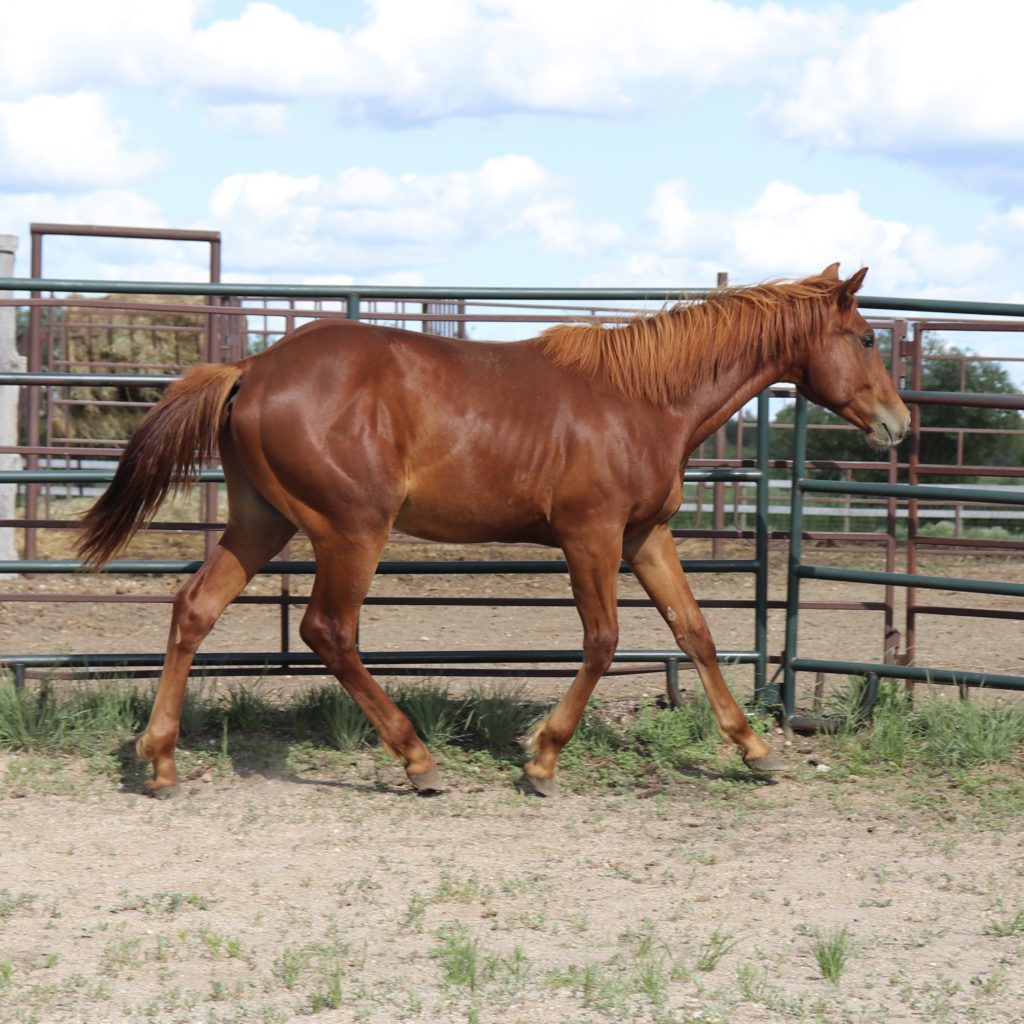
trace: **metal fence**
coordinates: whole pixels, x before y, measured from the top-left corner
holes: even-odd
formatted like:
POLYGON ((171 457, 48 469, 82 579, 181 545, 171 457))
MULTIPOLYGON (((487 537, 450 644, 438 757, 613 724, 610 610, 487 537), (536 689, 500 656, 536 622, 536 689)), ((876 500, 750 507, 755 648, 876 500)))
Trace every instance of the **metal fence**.
MULTIPOLYGON (((689 573, 744 573, 754 577, 754 597, 710 603, 749 610, 753 626, 750 646, 720 651, 722 661, 751 667, 755 700, 780 703, 791 716, 802 702, 796 688, 797 674, 875 674, 904 679, 1024 689, 1024 676, 912 664, 917 617, 954 613, 916 602, 917 589, 934 588, 1023 597, 1021 584, 924 575, 915 571, 918 552, 931 545, 984 554, 1018 550, 1024 543, 1014 538, 978 543, 961 529, 973 510, 1021 507, 1020 491, 987 488, 935 490, 919 482, 927 473, 1014 478, 1024 475, 1021 465, 974 467, 965 461, 962 437, 955 466, 925 466, 916 460, 916 444, 905 463, 894 452, 887 462, 807 463, 805 406, 798 400, 791 461, 770 458, 771 401, 794 394, 783 389, 760 396, 756 416, 742 415, 701 447, 688 473, 679 538, 708 542, 711 557, 683 560, 689 573), (800 611, 832 606, 881 613, 880 660, 853 662, 799 657, 800 611), (875 545, 885 553, 883 572, 805 564, 803 543, 875 545), (801 597, 801 581, 811 578, 879 585, 879 601, 808 601, 801 597), (920 530, 924 502, 942 500, 958 526, 953 537, 928 537, 920 530), (769 601, 770 551, 788 543, 786 600, 769 601), (845 504, 819 504, 818 515, 835 514, 841 529, 804 529, 815 500, 834 503, 839 494, 845 504), (769 651, 768 616, 785 611, 785 651, 769 651), (907 588, 906 623, 898 629, 894 596, 896 587, 907 588), (772 508, 769 485, 788 484, 788 499, 772 508), (854 475, 882 472, 887 483, 858 482, 854 475), (840 472, 842 480, 816 479, 813 471, 840 472), (871 529, 853 529, 864 512, 871 529), (772 528, 784 505, 781 528, 772 528)), ((301 322, 316 316, 359 318, 469 338, 481 331, 492 337, 530 336, 539 324, 593 317, 608 321, 671 302, 701 299, 705 289, 553 289, 327 288, 315 286, 137 283, 33 279, 0 279, 0 288, 17 294, 5 303, 29 309, 28 371, 0 375, 0 385, 19 385, 27 396, 25 442, 5 450, 25 456, 27 468, 0 473, 0 484, 16 483, 22 491, 24 515, 0 524, 21 531, 23 557, 0 563, 0 571, 42 578, 75 573, 79 567, 72 559, 39 556, 39 534, 71 527, 51 514, 56 495, 109 480, 117 438, 80 438, 53 428, 77 401, 96 405, 95 388, 118 388, 110 406, 130 409, 134 388, 159 388, 173 376, 142 371, 172 369, 128 361, 118 368, 71 350, 79 331, 137 332, 158 330, 202 340, 191 343, 202 359, 227 359, 264 347, 301 322), (153 317, 186 317, 183 327, 153 317), (75 388, 94 390, 76 399, 75 388)), ((1018 330, 1024 327, 1024 306, 867 297, 860 304, 872 312, 876 327, 893 332, 893 378, 919 384, 926 325, 956 323, 955 329, 1018 330), (882 319, 882 310, 961 316, 956 320, 882 319)), ((386 674, 564 674, 582 654, 577 650, 498 649, 469 651, 362 651, 365 662, 386 674)), ((196 667, 220 674, 320 672, 313 655, 289 649, 290 610, 306 599, 292 591, 291 577, 312 573, 311 562, 286 558, 263 570, 279 580, 278 593, 239 599, 278 606, 280 621, 278 650, 199 655, 196 667)), ((27 672, 60 671, 152 675, 162 660, 161 653, 20 653, 9 636, 0 649, 0 661, 22 679, 27 672)), ((564 562, 531 558, 511 561, 387 561, 380 566, 381 574, 564 574, 564 562)), ((618 651, 615 670, 632 672, 648 666, 665 673, 671 697, 679 698, 678 671, 688 660, 675 647, 618 651)), ((204 500, 198 520, 156 523, 157 530, 202 532, 208 549, 216 538, 219 473, 204 473, 204 500)), ((130 577, 190 573, 199 567, 196 559, 126 559, 110 564, 106 572, 130 577)), ((1021 396, 923 393, 903 390, 915 409, 925 402, 987 403, 1010 409, 1024 409, 1021 396)), ((133 596, 39 592, 7 587, 0 601, 133 600, 133 596)), ((448 598, 450 603, 569 604, 568 598, 448 598)), ((1002 611, 1000 617, 1020 620, 1024 613, 1002 611)))

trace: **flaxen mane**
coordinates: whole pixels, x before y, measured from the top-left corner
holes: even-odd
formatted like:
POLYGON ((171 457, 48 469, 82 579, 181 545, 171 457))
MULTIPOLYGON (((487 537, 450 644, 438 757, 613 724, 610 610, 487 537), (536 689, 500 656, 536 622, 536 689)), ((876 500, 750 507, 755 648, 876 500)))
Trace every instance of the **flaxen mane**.
POLYGON ((819 277, 797 281, 718 290, 699 303, 684 304, 610 328, 599 325, 558 325, 543 332, 537 340, 545 353, 558 366, 601 381, 608 388, 663 406, 715 380, 723 368, 740 364, 751 369, 772 359, 786 358, 823 334, 828 313, 834 310, 835 283, 819 277))

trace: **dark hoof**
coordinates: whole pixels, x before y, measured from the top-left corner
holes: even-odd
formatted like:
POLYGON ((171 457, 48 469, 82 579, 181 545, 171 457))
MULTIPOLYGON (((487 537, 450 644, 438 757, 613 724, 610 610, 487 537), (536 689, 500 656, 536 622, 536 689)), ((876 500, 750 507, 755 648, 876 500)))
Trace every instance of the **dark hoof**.
POLYGON ((147 781, 144 785, 143 793, 157 800, 165 800, 172 799, 179 795, 180 791, 180 787, 177 783, 158 787, 147 781))
POLYGON ((744 763, 753 771, 764 774, 776 774, 785 772, 789 770, 785 761, 770 751, 769 753, 761 757, 748 759, 744 757, 744 763))
POLYGON ((541 797, 553 797, 557 795, 558 787, 555 777, 545 778, 534 776, 524 771, 519 782, 518 788, 526 795, 541 797))
POLYGON ((406 772, 408 779, 418 794, 425 796, 435 795, 445 792, 446 788, 442 780, 440 772, 436 767, 422 773, 406 772))

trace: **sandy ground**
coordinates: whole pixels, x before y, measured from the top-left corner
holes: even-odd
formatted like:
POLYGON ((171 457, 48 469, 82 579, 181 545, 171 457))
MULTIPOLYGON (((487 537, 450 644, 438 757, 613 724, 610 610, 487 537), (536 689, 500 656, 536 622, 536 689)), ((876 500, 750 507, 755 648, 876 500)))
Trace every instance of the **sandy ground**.
POLYGON ((656 796, 568 793, 547 802, 520 797, 506 782, 458 774, 452 793, 429 800, 410 795, 396 770, 364 754, 326 766, 246 774, 221 765, 186 785, 177 800, 156 802, 87 774, 82 765, 45 766, 24 757, 0 757, 0 1021, 295 1021, 505 1021, 529 1023, 603 1021, 1020 1022, 1024 995, 1024 858, 1019 801, 979 820, 954 792, 834 782, 812 768, 773 784, 738 784, 700 775, 656 796), (837 984, 823 979, 815 945, 845 930, 849 949, 837 984))

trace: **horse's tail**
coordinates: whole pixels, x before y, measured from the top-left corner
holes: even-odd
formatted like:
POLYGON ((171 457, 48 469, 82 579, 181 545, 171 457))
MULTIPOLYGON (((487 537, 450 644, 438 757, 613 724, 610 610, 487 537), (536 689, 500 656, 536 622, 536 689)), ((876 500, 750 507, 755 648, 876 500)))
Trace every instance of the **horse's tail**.
POLYGON ((170 490, 188 486, 206 458, 214 454, 227 402, 243 371, 239 364, 197 366, 172 385, 134 433, 122 455, 112 482, 102 496, 81 518, 78 551, 85 564, 98 569, 112 559, 128 542, 140 527, 151 519, 170 490))

